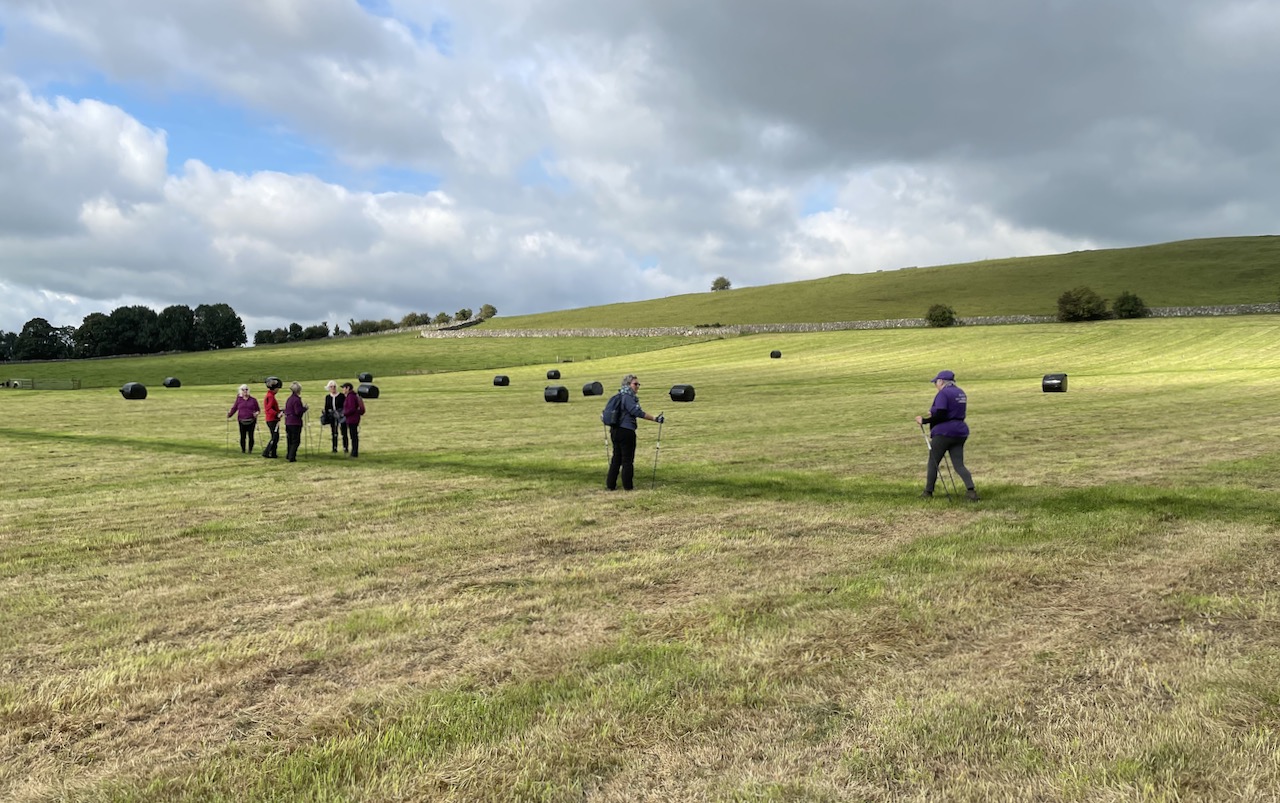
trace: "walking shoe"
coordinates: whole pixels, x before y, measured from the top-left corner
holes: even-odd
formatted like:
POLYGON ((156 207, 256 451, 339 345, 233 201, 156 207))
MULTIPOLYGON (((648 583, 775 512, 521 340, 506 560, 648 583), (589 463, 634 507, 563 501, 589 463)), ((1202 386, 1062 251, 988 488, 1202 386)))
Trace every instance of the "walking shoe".
POLYGON ((933 497, 933 493, 928 491, 922 491, 918 498, 925 499, 930 499, 933 497))
POLYGON ((333 454, 337 452, 337 448, 335 445, 332 450, 333 454))
POLYGON ((975 489, 971 488, 966 491, 965 496, 967 500, 972 501, 979 501, 980 498, 975 489))

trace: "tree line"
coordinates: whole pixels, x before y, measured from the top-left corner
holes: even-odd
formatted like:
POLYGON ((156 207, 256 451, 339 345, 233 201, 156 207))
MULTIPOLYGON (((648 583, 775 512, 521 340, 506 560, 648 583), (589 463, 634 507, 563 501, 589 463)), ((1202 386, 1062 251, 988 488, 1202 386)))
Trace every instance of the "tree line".
POLYGON ((19 333, 0 332, 0 360, 48 360, 90 358, 134 354, 150 354, 168 351, 203 351, 238 347, 247 343, 243 321, 228 304, 200 304, 194 310, 186 305, 171 305, 158 313, 146 306, 136 305, 118 307, 109 314, 94 312, 86 315, 79 327, 69 326, 55 327, 47 320, 39 317, 28 320, 19 333))
MULTIPOLYGON (((108 314, 93 312, 86 316, 80 326, 55 327, 44 318, 32 318, 17 333, 0 330, 0 361, 74 359, 181 351, 204 351, 240 347, 247 343, 244 322, 228 304, 201 304, 194 309, 186 305, 172 305, 158 312, 142 305, 122 306, 108 314)), ((399 321, 349 320, 347 333, 335 324, 331 332, 327 322, 305 327, 298 323, 271 330, 259 330, 254 337, 254 346, 372 333, 424 325, 444 325, 472 320, 475 316, 469 307, 452 314, 410 313, 399 321)), ((496 307, 485 303, 480 309, 478 317, 486 320, 497 315, 496 307)))

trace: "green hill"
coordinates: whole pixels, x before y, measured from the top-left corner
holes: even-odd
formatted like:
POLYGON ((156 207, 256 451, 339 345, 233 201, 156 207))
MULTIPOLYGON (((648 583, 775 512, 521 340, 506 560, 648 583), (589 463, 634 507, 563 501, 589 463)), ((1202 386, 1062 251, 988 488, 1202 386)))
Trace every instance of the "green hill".
POLYGON ((1280 236, 1262 236, 1190 240, 1142 247, 1079 252, 1058 255, 990 260, 972 263, 833 276, 819 279, 511 317, 499 317, 485 323, 486 328, 521 329, 614 327, 681 326, 715 323, 727 324, 853 321, 922 317, 932 303, 947 303, 962 317, 1055 314, 1057 298, 1063 291, 1085 284, 1107 299, 1129 290, 1154 307, 1276 302, 1280 297, 1280 236))

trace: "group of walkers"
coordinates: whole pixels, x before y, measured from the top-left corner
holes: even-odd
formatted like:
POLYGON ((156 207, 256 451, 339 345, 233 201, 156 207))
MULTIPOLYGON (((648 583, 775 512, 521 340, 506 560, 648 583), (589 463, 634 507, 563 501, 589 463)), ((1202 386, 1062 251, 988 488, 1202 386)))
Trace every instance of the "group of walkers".
MULTIPOLYGON (((276 459, 282 418, 284 423, 286 439, 286 461, 296 462, 298 450, 301 443, 305 419, 309 406, 303 403, 301 396, 302 387, 297 381, 291 383, 289 396, 282 410, 275 395, 283 383, 273 377, 266 381, 267 392, 261 405, 251 393, 248 384, 242 384, 226 418, 235 417, 239 424, 241 453, 254 454, 256 427, 260 413, 264 418, 270 439, 262 452, 262 458, 276 459)), ((330 427, 332 453, 337 453, 340 435, 343 452, 354 458, 359 457, 359 425, 366 412, 364 403, 350 382, 343 383, 340 391, 336 381, 331 380, 327 383, 321 425, 330 427)))
MULTIPOLYGON (((965 485, 965 498, 970 501, 979 501, 972 477, 964 462, 964 447, 970 431, 965 420, 967 415, 967 394, 956 384, 954 371, 942 370, 931 380, 937 391, 928 414, 914 417, 921 430, 928 423, 930 431, 926 438, 929 448, 925 487, 920 497, 927 499, 933 496, 941 466, 948 460, 965 485)), ((641 419, 663 423, 664 415, 650 415, 641 408, 638 396, 640 382, 633 373, 623 377, 620 393, 611 399, 604 412, 612 447, 610 463, 606 477, 606 490, 617 490, 619 478, 624 490, 634 490, 634 461, 636 449, 637 421, 641 419)))
MULTIPOLYGON (((964 446, 969 435, 967 422, 967 394, 956 384, 954 371, 941 370, 932 381, 937 391, 928 414, 914 417, 919 427, 929 424, 929 458, 922 498, 932 498, 941 468, 947 461, 964 483, 968 500, 975 501, 979 499, 970 473, 964 463, 964 446)), ((253 397, 247 384, 242 385, 227 417, 238 419, 241 453, 253 453, 257 421, 260 413, 264 416, 270 439, 262 453, 263 458, 276 458, 279 438, 279 422, 283 417, 286 434, 286 460, 295 463, 302 436, 305 415, 309 408, 301 399, 301 384, 293 382, 282 412, 275 395, 283 383, 273 377, 266 381, 267 391, 262 405, 253 397)), ((637 445, 637 421, 643 419, 663 424, 665 416, 648 414, 641 408, 638 394, 641 381, 633 374, 626 374, 619 392, 605 409, 612 448, 606 480, 607 490, 634 488, 634 462, 637 445)), ((359 454, 359 424, 365 413, 364 403, 350 382, 338 383, 329 380, 320 424, 330 428, 332 453, 337 453, 340 437, 343 451, 355 459, 359 454)))

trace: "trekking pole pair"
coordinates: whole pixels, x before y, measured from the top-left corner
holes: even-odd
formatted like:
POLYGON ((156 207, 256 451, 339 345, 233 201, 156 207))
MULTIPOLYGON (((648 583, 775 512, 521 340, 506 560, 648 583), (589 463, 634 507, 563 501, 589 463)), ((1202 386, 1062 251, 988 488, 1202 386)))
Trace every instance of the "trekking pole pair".
MULTIPOLYGON (((937 472, 937 476, 944 488, 948 501, 952 501, 952 493, 954 490, 958 497, 958 490, 955 485, 951 469, 948 453, 944 451, 941 458, 941 462, 946 468, 946 477, 942 476, 938 466, 934 468, 937 472), (950 487, 948 487, 948 478, 950 481, 950 487)), ((920 428, 929 452, 929 462, 933 463, 932 443, 930 438, 924 427, 924 423, 920 423, 920 428)))

